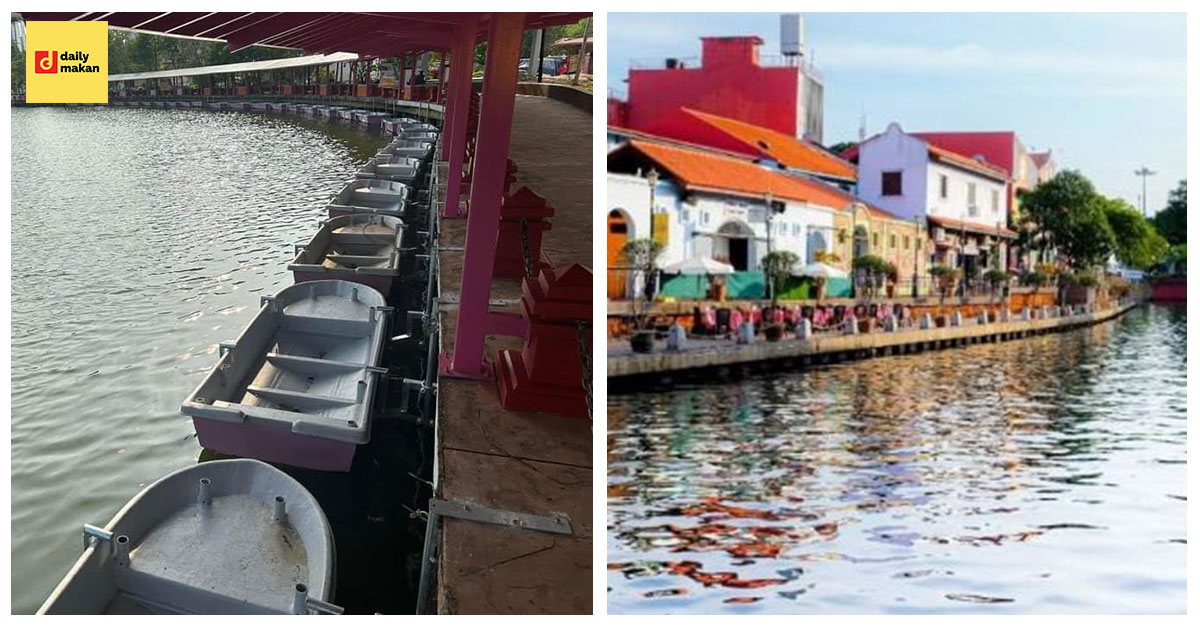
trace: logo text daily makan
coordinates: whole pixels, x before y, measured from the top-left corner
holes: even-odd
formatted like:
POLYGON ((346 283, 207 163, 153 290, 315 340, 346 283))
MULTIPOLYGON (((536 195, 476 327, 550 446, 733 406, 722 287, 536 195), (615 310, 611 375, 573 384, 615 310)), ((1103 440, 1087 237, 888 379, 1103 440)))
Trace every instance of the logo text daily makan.
POLYGON ((63 62, 79 62, 74 65, 63 63, 58 64, 58 73, 69 72, 101 72, 100 65, 85 65, 90 54, 80 51, 75 52, 64 52, 58 55, 59 60, 63 62))

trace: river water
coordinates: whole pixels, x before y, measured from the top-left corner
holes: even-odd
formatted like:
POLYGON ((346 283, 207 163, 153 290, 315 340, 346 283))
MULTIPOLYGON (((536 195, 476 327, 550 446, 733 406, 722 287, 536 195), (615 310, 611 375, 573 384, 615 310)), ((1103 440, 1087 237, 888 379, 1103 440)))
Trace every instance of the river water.
POLYGON ((608 403, 608 609, 614 613, 1172 613, 1186 611, 1186 315, 1183 308, 1147 304, 1110 323, 1057 335, 761 376, 740 381, 610 396, 608 403))
POLYGON ((317 122, 249 113, 97 108, 14 108, 12 112, 12 611, 33 613, 81 553, 81 524, 103 524, 147 483, 197 460, 201 452, 190 421, 178 413, 180 403, 214 363, 218 342, 232 341, 257 310, 259 298, 293 283, 287 268, 295 244, 307 242, 324 216, 324 202, 385 143, 381 136, 317 122))

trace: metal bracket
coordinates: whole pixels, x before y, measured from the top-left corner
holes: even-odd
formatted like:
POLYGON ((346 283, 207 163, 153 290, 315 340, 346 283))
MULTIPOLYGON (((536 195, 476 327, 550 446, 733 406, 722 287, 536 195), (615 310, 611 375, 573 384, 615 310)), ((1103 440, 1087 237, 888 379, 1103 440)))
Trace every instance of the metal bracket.
POLYGON ((435 499, 429 499, 429 513, 434 516, 447 517, 477 522, 507 526, 556 534, 571 534, 570 520, 565 514, 541 515, 491 508, 473 504, 435 499))
POLYGON ((89 547, 93 538, 99 541, 107 541, 111 542, 113 539, 113 533, 112 531, 89 524, 84 524, 82 533, 85 551, 89 547))

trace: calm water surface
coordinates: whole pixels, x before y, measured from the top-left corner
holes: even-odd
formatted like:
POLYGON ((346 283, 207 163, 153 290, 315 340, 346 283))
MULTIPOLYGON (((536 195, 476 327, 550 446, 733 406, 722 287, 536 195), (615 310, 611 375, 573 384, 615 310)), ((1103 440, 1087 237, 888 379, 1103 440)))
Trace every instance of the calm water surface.
POLYGON ((295 244, 307 241, 324 215, 323 204, 384 142, 381 137, 319 123, 247 113, 66 108, 17 108, 12 111, 12 611, 33 613, 80 554, 82 523, 103 524, 142 487, 169 472, 196 461, 200 452, 190 420, 177 413, 180 403, 215 361, 218 342, 232 341, 257 310, 259 299, 293 282, 286 268, 295 244))
POLYGON ((987 613, 1184 612, 1186 608, 1186 317, 1184 309, 1152 305, 1137 309, 1114 322, 1059 335, 917 355, 892 357, 719 384, 609 397, 608 406, 608 608, 617 613, 879 613, 888 612, 987 613))

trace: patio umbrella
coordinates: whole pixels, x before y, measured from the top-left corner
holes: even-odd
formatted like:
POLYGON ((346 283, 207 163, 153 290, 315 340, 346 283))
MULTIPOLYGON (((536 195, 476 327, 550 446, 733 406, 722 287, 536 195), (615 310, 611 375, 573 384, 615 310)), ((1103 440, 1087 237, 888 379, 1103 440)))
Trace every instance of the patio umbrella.
POLYGON ((734 266, 708 258, 690 258, 663 267, 661 271, 666 274, 703 275, 727 275, 734 272, 734 266))
POLYGON ((797 269, 793 271, 793 275, 802 277, 825 278, 848 278, 848 273, 837 268, 820 262, 814 262, 797 269))

